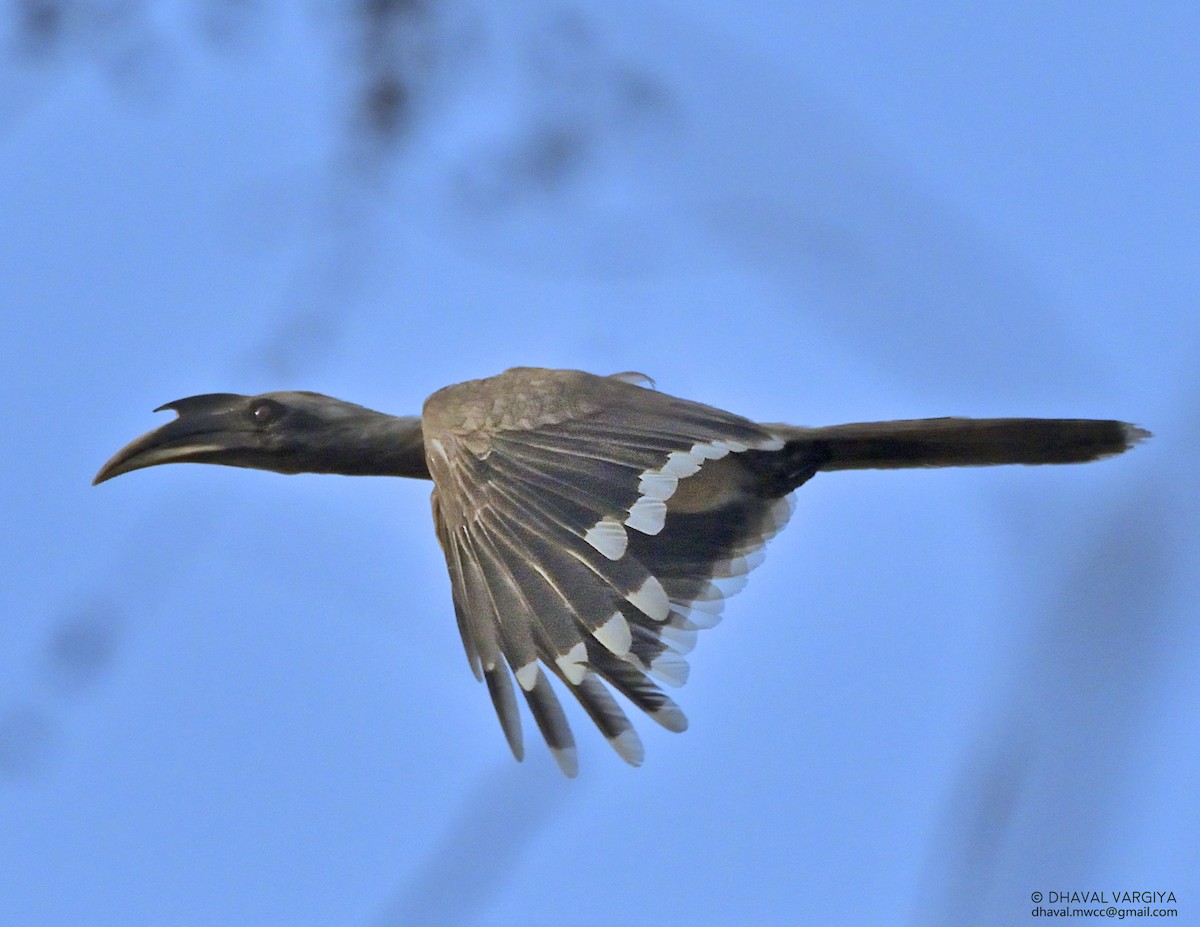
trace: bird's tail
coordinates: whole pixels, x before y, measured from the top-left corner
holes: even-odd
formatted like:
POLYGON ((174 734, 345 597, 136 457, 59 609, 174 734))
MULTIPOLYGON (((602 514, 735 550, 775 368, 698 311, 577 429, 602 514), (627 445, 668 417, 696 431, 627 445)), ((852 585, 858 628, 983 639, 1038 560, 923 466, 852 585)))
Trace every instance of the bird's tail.
POLYGON ((941 418, 862 423, 812 428, 789 426, 767 426, 794 450, 806 449, 819 463, 819 470, 1077 463, 1088 462, 1124 452, 1151 433, 1134 425, 1113 420, 1010 418, 1002 419, 947 418, 941 418))

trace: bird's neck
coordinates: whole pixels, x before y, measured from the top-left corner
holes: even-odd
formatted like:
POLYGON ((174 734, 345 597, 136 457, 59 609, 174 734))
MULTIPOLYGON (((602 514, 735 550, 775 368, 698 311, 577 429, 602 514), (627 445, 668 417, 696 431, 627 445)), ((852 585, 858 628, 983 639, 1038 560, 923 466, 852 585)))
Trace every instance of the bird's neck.
POLYGON ((425 460, 421 419, 415 416, 399 417, 371 411, 369 415, 356 417, 344 430, 338 429, 330 437, 326 453, 318 448, 306 471, 362 476, 397 476, 422 479, 431 479, 425 460))

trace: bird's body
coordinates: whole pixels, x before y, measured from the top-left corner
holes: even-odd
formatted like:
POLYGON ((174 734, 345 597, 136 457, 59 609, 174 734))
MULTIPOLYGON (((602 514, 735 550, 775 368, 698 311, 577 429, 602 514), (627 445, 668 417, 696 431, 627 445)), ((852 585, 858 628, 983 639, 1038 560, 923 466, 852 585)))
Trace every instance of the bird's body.
POLYGON ((516 692, 521 692, 561 768, 571 776, 576 769, 574 740, 547 673, 572 693, 621 756, 635 765, 642 760, 642 743, 609 689, 614 689, 669 730, 685 729, 685 716, 652 680, 681 686, 697 631, 717 623, 725 597, 740 589, 766 543, 788 521, 792 491, 820 470, 1084 462, 1123 452, 1147 433, 1118 421, 1039 419, 931 419, 811 428, 754 422, 724 411, 647 389, 640 375, 597 376, 577 371, 517 368, 491 378, 449 386, 428 397, 421 418, 390 416, 314 393, 211 394, 169 403, 179 418, 127 445, 102 468, 95 481, 166 462, 208 462, 293 473, 308 472, 400 476, 433 480, 432 513, 451 577, 455 612, 472 671, 486 682, 509 744, 518 759, 523 750, 516 692))

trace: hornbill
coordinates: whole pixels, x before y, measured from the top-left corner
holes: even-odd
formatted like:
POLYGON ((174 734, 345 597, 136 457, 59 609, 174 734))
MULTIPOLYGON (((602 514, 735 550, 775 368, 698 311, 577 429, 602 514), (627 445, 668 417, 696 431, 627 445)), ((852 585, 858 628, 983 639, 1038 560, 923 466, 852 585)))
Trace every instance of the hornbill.
POLYGON ((1122 453, 1149 433, 1125 422, 1104 420, 934 418, 814 427, 758 423, 712 407, 666 395, 640 374, 594 375, 578 371, 517 368, 493 377, 446 387, 427 398, 421 417, 395 417, 312 392, 199 395, 164 404, 177 418, 123 447, 97 473, 93 483, 162 463, 197 462, 293 473, 399 476, 433 480, 432 515, 449 570, 459 631, 474 675, 486 683, 509 746, 519 761, 524 752, 516 692, 520 691, 562 771, 573 777, 577 768, 574 738, 547 674, 557 677, 626 762, 641 764, 643 745, 609 687, 670 731, 688 726, 683 712, 654 682, 683 685, 696 632, 718 623, 725 597, 741 589, 767 541, 785 525, 792 510, 790 493, 819 471, 873 468, 1080 463, 1122 453))

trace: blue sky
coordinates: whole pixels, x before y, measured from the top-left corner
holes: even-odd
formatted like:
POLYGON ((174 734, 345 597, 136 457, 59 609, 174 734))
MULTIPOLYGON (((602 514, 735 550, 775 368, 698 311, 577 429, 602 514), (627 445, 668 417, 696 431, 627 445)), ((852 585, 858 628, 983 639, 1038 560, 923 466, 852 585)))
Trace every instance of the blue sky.
POLYGON ((471 3, 438 5, 392 47, 411 90, 410 120, 396 137, 372 137, 351 114, 362 34, 330 5, 164 3, 129 7, 116 25, 79 2, 49 49, 22 48, 0 67, 0 288, 6 507, 0 652, 0 922, 25 925, 222 924, 354 925, 1015 924, 1030 916, 1034 890, 1173 890, 1183 924, 1198 918, 1198 500, 1194 488, 1200 336, 1199 13, 1183 4, 798 5, 471 3), (823 475, 799 490, 795 516, 718 627, 702 635, 681 701, 692 728, 676 736, 639 722, 648 760, 629 770, 575 712, 582 774, 568 783, 535 743, 517 766, 462 655, 424 484, 190 467, 153 468, 93 489, 89 479, 117 447, 163 420, 151 408, 197 392, 314 389, 396 414, 412 414, 435 388, 519 365, 646 371, 661 389, 763 420, 805 424, 954 414, 1121 417, 1153 429, 1155 439, 1118 459, 1084 467, 823 475))

